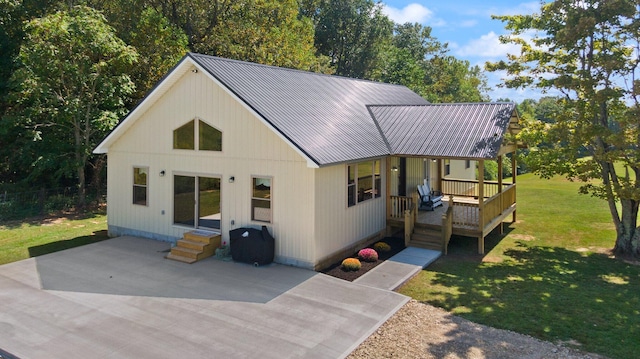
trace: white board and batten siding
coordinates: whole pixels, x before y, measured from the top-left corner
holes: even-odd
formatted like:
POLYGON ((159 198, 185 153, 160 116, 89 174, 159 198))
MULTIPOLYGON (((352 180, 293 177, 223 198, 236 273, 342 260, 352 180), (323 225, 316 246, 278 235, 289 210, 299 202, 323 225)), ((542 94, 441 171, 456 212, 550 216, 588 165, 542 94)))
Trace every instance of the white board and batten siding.
POLYGON ((377 234, 386 228, 386 197, 385 186, 386 176, 385 160, 381 157, 381 181, 382 185, 380 197, 367 200, 348 208, 347 165, 343 164, 316 169, 316 184, 315 191, 316 201, 315 220, 317 261, 321 261, 327 257, 362 240, 377 234))
POLYGON ((201 72, 186 72, 142 114, 130 128, 110 146, 108 153, 108 215, 110 232, 115 235, 132 234, 173 241, 181 237, 189 228, 173 224, 173 174, 216 177, 221 178, 221 229, 224 241, 228 242, 228 230, 245 226, 258 227, 265 224, 276 239, 276 261, 308 267, 312 267, 316 258, 314 243, 315 169, 308 167, 306 160, 265 125, 255 115, 215 82, 201 72), (183 150, 173 150, 173 130, 194 119, 203 121, 222 132, 222 152, 183 150), (252 176, 272 178, 272 223, 251 221, 252 176), (148 194, 148 206, 132 205, 133 167, 149 167, 148 194), (232 175, 235 179, 233 183, 228 180, 232 175), (165 176, 160 176, 160 171, 165 171, 165 176))

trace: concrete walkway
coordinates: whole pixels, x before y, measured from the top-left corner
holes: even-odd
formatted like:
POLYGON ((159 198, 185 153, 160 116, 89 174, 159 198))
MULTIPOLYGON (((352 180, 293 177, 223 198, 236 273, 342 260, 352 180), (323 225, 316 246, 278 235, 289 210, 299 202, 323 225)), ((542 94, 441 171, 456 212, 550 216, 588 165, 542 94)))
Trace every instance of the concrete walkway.
POLYGON ((380 264, 373 269, 354 281, 355 283, 381 289, 392 290, 396 289, 440 257, 441 252, 432 250, 413 247, 408 247, 388 260, 380 264))
POLYGON ((367 282, 352 283, 307 270, 275 264, 257 268, 244 264, 222 261, 211 258, 190 265, 163 259, 170 246, 166 243, 133 237, 121 237, 97 243, 0 266, 0 350, 21 358, 247 358, 341 358, 347 355, 408 301, 407 297, 385 289, 394 287, 375 280, 374 273, 382 273, 385 280, 393 274, 401 279, 411 274, 393 268, 395 260, 388 261, 366 277, 373 286, 361 285, 367 282))

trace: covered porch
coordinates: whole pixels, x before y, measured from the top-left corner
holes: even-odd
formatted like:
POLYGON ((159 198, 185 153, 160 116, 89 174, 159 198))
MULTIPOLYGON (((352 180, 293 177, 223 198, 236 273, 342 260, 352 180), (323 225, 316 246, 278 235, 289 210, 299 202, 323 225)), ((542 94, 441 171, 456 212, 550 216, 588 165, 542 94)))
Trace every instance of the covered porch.
POLYGON ((478 253, 484 254, 484 237, 497 227, 502 231, 502 222, 510 215, 515 222, 516 216, 516 185, 515 180, 517 172, 515 153, 520 146, 516 137, 520 129, 517 111, 514 103, 469 103, 420 106, 369 107, 371 113, 380 125, 380 130, 388 134, 386 143, 391 154, 386 160, 386 215, 388 231, 404 230, 405 245, 441 250, 446 254, 449 238, 454 234, 478 239, 478 253), (497 181, 484 181, 485 164, 489 161, 497 161, 497 181), (510 183, 503 183, 503 159, 509 157, 513 175, 510 183), (430 192, 442 197, 432 201, 427 196, 430 192), (422 195, 418 195, 418 186, 422 191, 422 195))
POLYGON ((516 189, 515 176, 511 183, 477 180, 443 179, 442 183, 443 205, 430 210, 420 210, 419 204, 420 200, 417 191, 409 196, 389 196, 387 203, 387 221, 390 231, 397 230, 404 230, 405 245, 440 250, 446 254, 449 241, 454 234, 478 239, 478 254, 485 254, 484 240, 487 235, 497 228, 502 234, 504 222, 509 216, 514 223, 516 219, 516 189))

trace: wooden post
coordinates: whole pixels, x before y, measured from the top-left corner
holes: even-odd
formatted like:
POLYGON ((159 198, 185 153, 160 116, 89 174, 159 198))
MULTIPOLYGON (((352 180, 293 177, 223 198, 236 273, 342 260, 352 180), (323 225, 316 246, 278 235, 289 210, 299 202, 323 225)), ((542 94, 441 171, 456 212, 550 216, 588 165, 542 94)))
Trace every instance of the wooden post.
POLYGON ((483 231, 485 223, 484 218, 484 160, 480 160, 478 164, 478 180, 479 184, 478 193, 478 206, 479 216, 478 216, 480 236, 478 238, 478 250, 479 254, 484 254, 484 240, 483 231))
MULTIPOLYGON (((516 154, 515 150, 512 154, 511 162, 512 166, 512 182, 514 186, 514 197, 516 204, 516 209, 517 207, 517 194, 515 186, 516 182, 517 173, 516 158, 516 154)), ((516 210, 514 210, 512 214, 512 220, 515 224, 516 220, 516 210)))
POLYGON ((411 223, 412 216, 410 210, 405 210, 404 215, 404 232, 405 246, 408 246, 411 239, 412 231, 413 231, 413 227, 411 223))
MULTIPOLYGON (((499 199, 500 208, 501 214, 504 209, 504 205, 502 193, 503 191, 503 159, 502 155, 499 155, 497 159, 498 163, 498 193, 500 194, 499 199)), ((499 226, 499 231, 501 235, 504 233, 503 225, 501 220, 501 222, 499 226)))
POLYGON ((391 218, 391 198, 390 185, 392 173, 391 168, 391 157, 387 155, 385 163, 386 167, 386 185, 385 189, 386 193, 386 217, 387 219, 391 218))
POLYGON ((414 210, 413 212, 414 214, 413 219, 414 223, 417 222, 417 214, 419 206, 419 202, 420 200, 417 191, 413 191, 411 196, 414 210))
MULTIPOLYGON (((442 184, 442 177, 443 179, 442 172, 442 162, 441 158, 436 160, 437 164, 437 175, 438 187, 437 189, 442 192, 443 187, 442 184)), ((431 188, 431 190, 434 190, 434 188, 431 188)))

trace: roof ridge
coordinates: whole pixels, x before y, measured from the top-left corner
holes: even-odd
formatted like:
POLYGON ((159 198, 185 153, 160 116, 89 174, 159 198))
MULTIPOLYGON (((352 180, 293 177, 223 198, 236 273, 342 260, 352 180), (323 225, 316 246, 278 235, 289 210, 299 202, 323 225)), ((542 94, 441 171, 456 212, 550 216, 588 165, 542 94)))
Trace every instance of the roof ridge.
POLYGON ((466 106, 473 105, 515 105, 515 102, 465 102, 463 103, 438 103, 416 104, 411 105, 395 104, 391 104, 387 105, 383 104, 372 104, 366 106, 368 107, 424 107, 447 106, 458 106, 462 105, 466 106))
POLYGON ((231 59, 210 55, 190 52, 186 54, 195 60, 199 57, 218 60, 220 61, 236 63, 250 66, 263 67, 282 71, 286 71, 318 76, 323 77, 338 79, 382 85, 400 87, 407 87, 399 84, 394 84, 378 81, 356 78, 349 77, 341 75, 328 74, 298 69, 269 65, 235 59, 231 59))

